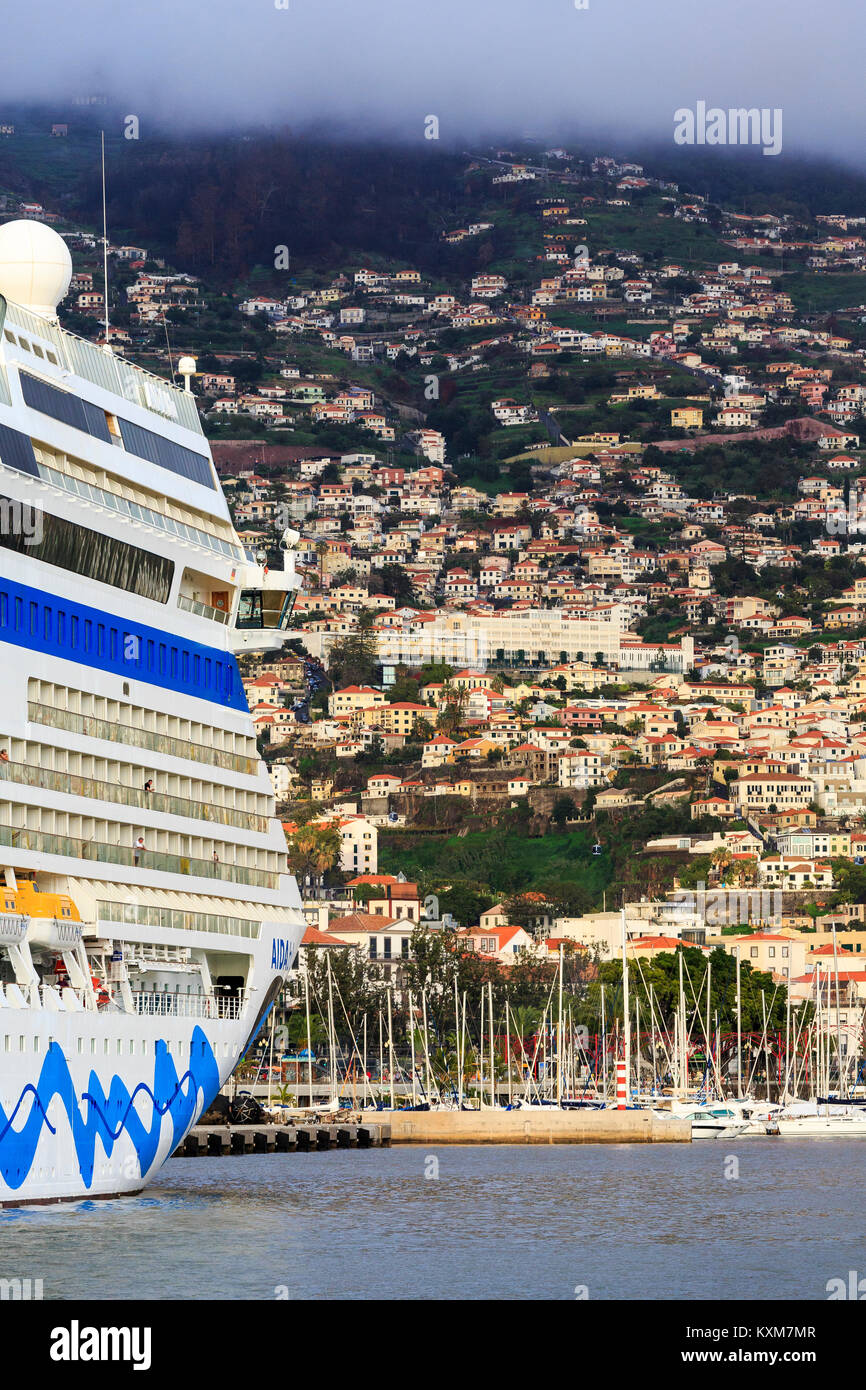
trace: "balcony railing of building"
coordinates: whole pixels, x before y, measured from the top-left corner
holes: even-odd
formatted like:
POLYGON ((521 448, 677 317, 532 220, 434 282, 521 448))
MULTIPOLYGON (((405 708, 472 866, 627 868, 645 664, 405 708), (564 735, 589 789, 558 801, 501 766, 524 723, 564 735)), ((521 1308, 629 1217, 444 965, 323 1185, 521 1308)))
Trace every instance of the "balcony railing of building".
POLYGON ((116 742, 195 762, 205 763, 228 770, 254 775, 258 767, 257 759, 128 725, 78 713, 35 701, 28 701, 28 719, 33 722, 68 731, 84 736, 116 742))
POLYGON ((141 787, 133 787, 117 782, 110 782, 12 761, 0 761, 0 779, 26 786, 120 804, 145 810, 151 810, 212 823, 265 832, 268 827, 267 818, 248 812, 237 811, 224 806, 157 792, 147 792, 141 787))
POLYGON ((181 593, 178 597, 178 607, 186 611, 222 624, 228 624, 230 614, 225 610, 218 609, 191 598, 181 593))
POLYGON ((212 860, 172 854, 161 851, 113 845, 106 842, 59 835, 27 829, 13 829, 7 825, 0 825, 0 846, 98 863, 125 866, 161 872, 274 889, 278 886, 278 872, 212 860))

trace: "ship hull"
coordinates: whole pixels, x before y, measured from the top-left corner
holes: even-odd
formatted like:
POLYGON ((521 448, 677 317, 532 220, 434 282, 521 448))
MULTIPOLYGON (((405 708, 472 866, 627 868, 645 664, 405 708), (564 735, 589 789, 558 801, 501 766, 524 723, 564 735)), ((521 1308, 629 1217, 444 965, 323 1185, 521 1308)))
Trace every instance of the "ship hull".
MULTIPOLYGON (((149 1184, 213 1100, 262 1025, 285 978, 277 972, 259 995, 261 1002, 232 1019, 138 1015, 112 1011, 62 1013, 49 1010, 0 1008, 0 1049, 4 1050, 0 1076, 0 1207, 124 1196, 140 1191, 149 1184)), ((286 951, 293 957, 298 942, 283 931, 286 951)))
POLYGON ((192 394, 59 327, 53 309, 63 291, 52 265, 72 267, 66 243, 53 229, 20 222, 0 249, 0 286, 52 285, 54 298, 19 304, 0 295, 0 1205, 120 1196, 150 1183, 222 1086, 267 1016, 294 964, 305 922, 268 771, 261 760, 237 656, 280 652, 300 579, 288 545, 279 570, 247 551, 236 534, 192 394))

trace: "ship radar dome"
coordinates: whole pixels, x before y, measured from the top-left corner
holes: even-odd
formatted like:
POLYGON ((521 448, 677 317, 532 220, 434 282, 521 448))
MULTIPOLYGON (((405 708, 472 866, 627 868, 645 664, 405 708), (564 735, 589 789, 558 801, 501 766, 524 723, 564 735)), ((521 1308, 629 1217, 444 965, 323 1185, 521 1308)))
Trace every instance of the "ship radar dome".
POLYGON ((63 238, 47 224, 21 218, 0 226, 0 293, 8 300, 18 304, 47 319, 56 320, 57 306, 68 290, 72 274, 72 262, 69 250, 63 238))

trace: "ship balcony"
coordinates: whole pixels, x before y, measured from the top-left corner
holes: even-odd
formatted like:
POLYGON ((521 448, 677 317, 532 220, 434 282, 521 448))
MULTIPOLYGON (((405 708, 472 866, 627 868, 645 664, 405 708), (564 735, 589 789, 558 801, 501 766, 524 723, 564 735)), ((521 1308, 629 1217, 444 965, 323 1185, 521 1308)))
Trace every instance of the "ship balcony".
POLYGON ((135 1013, 141 1016, 190 1018, 213 1020, 238 1020, 243 1012, 244 1001, 236 995, 184 995, 166 992, 146 992, 142 990, 132 990, 132 997, 135 1013))
POLYGON ((178 607, 183 610, 219 623, 228 624, 230 615, 227 611, 209 605, 181 593, 178 598, 178 607))
POLYGON ((92 839, 88 840, 28 829, 13 829, 7 825, 0 825, 0 845, 12 849, 113 866, 126 866, 137 869, 272 889, 279 887, 279 871, 198 858, 156 850, 137 849, 92 839))
POLYGON ((200 744, 158 732, 61 708, 31 699, 28 703, 28 718, 31 722, 101 740, 113 741, 127 746, 163 753, 169 756, 251 775, 257 775, 259 765, 257 759, 204 744, 200 744))
POLYGON ((61 793, 218 824, 266 832, 268 828, 268 819, 249 811, 237 811, 232 808, 153 791, 146 792, 143 787, 129 786, 116 781, 106 781, 13 761, 0 762, 0 781, 6 781, 29 787, 61 793))
POLYGON ((184 570, 177 602, 180 609, 222 624, 229 623, 236 593, 236 589, 230 585, 222 586, 211 577, 201 572, 188 568, 184 570))

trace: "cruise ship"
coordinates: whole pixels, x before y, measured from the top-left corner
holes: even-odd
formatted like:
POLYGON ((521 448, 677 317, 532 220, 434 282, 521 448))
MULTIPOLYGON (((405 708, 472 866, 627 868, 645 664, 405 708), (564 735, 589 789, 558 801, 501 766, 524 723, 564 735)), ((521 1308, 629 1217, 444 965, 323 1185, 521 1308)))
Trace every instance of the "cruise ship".
POLYGON ((261 761, 236 658, 243 653, 281 649, 299 585, 290 532, 284 536, 282 569, 247 551, 234 530, 191 391, 192 359, 178 363, 186 385, 178 387, 59 327, 56 309, 69 287, 73 267, 66 243, 50 226, 23 219, 0 226, 0 975, 0 1206, 106 1197, 137 1192, 154 1176, 219 1090, 262 1025, 294 961, 305 923, 267 771, 261 761))

